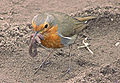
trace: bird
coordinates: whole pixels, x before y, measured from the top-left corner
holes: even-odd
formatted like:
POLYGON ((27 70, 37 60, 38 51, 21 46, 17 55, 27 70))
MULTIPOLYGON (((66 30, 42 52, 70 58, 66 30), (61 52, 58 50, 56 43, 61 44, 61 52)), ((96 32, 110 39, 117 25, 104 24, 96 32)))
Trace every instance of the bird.
MULTIPOLYGON (((36 15, 32 20, 32 28, 34 33, 31 36, 31 42, 29 48, 29 54, 33 57, 37 55, 36 43, 34 42, 38 42, 41 45, 46 48, 52 48, 53 50, 53 51, 50 52, 47 57, 40 65, 36 71, 35 74, 36 74, 43 65, 49 58, 52 54, 54 50, 54 49, 57 49, 62 48, 66 46, 69 46, 70 47, 70 51, 69 55, 71 55, 71 49, 72 45, 75 41, 76 40, 78 35, 80 32, 81 31, 88 25, 86 22, 87 21, 95 18, 94 16, 82 17, 78 17, 70 16, 64 13, 59 12, 55 12, 51 11, 53 12, 42 12, 36 15), (32 53, 32 49, 34 48, 34 50, 32 53)), ((67 71, 67 73, 70 69, 70 65, 67 71)))

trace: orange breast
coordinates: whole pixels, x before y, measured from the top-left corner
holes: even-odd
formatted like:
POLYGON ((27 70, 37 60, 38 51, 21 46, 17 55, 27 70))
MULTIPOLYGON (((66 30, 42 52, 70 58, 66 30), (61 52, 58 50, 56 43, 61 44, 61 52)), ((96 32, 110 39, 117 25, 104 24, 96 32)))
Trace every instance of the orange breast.
POLYGON ((44 40, 41 40, 41 44, 46 47, 49 48, 60 48, 64 46, 60 43, 60 38, 57 34, 57 27, 53 27, 45 33, 43 37, 44 37, 44 40))

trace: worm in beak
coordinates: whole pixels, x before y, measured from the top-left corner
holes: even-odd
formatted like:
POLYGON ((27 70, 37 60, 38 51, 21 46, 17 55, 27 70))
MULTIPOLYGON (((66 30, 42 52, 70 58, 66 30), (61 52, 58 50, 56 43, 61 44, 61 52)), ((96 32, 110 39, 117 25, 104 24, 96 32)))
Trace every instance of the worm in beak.
POLYGON ((37 43, 41 44, 41 40, 43 40, 43 36, 37 32, 36 32, 32 34, 30 38, 30 39, 29 52, 30 56, 35 57, 37 54, 37 44, 35 43, 37 43))

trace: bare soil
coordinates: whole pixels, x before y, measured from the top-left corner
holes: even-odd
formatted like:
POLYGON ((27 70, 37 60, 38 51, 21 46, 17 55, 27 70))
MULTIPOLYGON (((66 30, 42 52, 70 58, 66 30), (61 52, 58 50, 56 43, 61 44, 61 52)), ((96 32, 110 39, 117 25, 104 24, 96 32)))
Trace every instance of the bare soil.
POLYGON ((120 50, 119 52, 120 46, 119 44, 120 40, 120 1, 118 0, 63 0, 1 0, 0 3, 0 83, 119 83, 120 81, 120 50), (47 11, 51 11, 49 10, 63 12, 72 16, 96 16, 97 18, 89 21, 89 25, 80 33, 76 42, 73 46, 72 55, 73 56, 69 57, 69 48, 67 47, 62 48, 57 51, 53 53, 51 57, 46 64, 38 73, 34 75, 34 73, 36 69, 40 64, 45 57, 50 53, 46 50, 42 48, 38 47, 38 54, 37 56, 33 58, 29 55, 28 51, 30 36, 33 30, 29 27, 31 23, 32 18, 37 14, 40 12, 47 11), (87 41, 90 45, 90 49, 94 52, 93 56, 87 49, 78 47, 82 45, 82 41, 85 37, 89 37, 87 41), (71 69, 69 73, 63 76, 63 75, 65 71, 68 67, 69 61, 71 58, 71 69), (118 43, 118 45, 115 44, 118 43))

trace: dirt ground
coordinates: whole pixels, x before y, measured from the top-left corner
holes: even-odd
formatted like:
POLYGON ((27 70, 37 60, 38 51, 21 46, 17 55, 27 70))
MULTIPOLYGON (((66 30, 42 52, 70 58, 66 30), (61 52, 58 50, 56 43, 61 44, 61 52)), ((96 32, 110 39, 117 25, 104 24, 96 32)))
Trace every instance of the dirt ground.
POLYGON ((0 3, 0 83, 120 83, 120 50, 119 52, 120 46, 119 44, 120 40, 120 0, 1 0, 0 3), (46 50, 42 48, 38 47, 38 54, 37 56, 33 58, 29 56, 28 49, 30 36, 32 32, 32 30, 29 26, 33 17, 40 12, 46 11, 50 11, 48 10, 63 12, 72 16, 96 16, 97 18, 93 20, 89 21, 89 26, 87 27, 80 33, 78 38, 76 42, 73 46, 72 55, 71 57, 68 56, 69 48, 67 47, 60 49, 56 52, 53 53, 53 54, 46 64, 38 73, 34 75, 35 69, 39 66, 43 59, 47 56, 49 52, 46 50), (94 52, 93 56, 86 48, 81 49, 78 47, 82 45, 82 40, 86 37, 84 36, 88 37, 87 41, 90 45, 90 49, 94 52), (68 63, 70 58, 71 60, 71 69, 69 73, 63 76, 64 72, 68 67, 68 63))

